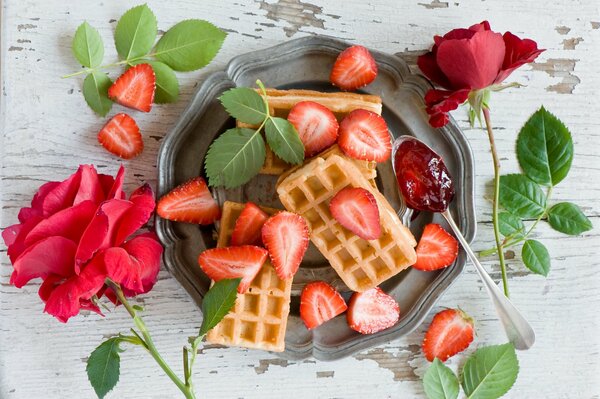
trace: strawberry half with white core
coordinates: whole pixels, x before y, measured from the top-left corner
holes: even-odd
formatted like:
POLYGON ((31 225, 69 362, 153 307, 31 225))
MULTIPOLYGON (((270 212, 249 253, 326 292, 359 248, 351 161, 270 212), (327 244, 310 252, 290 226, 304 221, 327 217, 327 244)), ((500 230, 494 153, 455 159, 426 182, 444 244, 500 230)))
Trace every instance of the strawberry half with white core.
POLYGON ((369 50, 362 46, 355 45, 348 48, 340 53, 335 62, 330 75, 330 82, 344 90, 350 91, 367 85, 374 81, 377 75, 377 65, 369 50))
POLYGON ((379 115, 373 112, 362 109, 356 109, 348 114, 340 123, 340 127, 338 143, 343 152, 350 157, 361 160, 384 162, 391 156, 392 145, 389 131, 385 120, 379 115))
POLYGON ((341 225, 363 239, 368 240, 374 240, 380 237, 381 233, 381 228, 379 211, 376 199, 371 192, 363 188, 346 187, 338 192, 330 201, 329 207, 332 215, 341 225))
POLYGON ((231 241, 231 245, 235 246, 244 245, 261 245, 261 229, 269 215, 252 202, 247 202, 244 208, 237 219, 232 234, 231 241))
POLYGON ((292 212, 283 211, 269 218, 262 227, 262 240, 269 253, 272 262, 276 272, 280 279, 284 280, 293 277, 297 271, 307 249, 309 244, 309 230, 306 220, 301 216, 292 212))
POLYGON ((398 304, 393 297, 387 294, 378 287, 374 288, 360 293, 354 293, 350 301, 347 316, 347 320, 350 328, 362 334, 372 334, 394 326, 399 319, 400 310, 398 304))
POLYGON ((458 254, 458 241, 438 224, 428 224, 425 227, 416 249, 417 261, 413 266, 413 268, 424 271, 431 271, 440 269, 452 265, 458 254))
POLYGON ((109 120, 99 132, 97 138, 101 145, 107 150, 113 154, 125 159, 130 159, 135 157, 141 153, 144 147, 143 140, 140 130, 135 120, 128 115, 123 113, 119 113, 109 120))
POLYGON ((210 224, 220 218, 221 211, 219 206, 212 196, 203 178, 197 177, 186 182, 178 186, 162 197, 159 201, 157 207, 157 211, 158 215, 165 219, 179 222, 194 223, 203 225, 210 224))
POLYGON ((305 156, 310 157, 333 145, 337 141, 339 127, 338 122, 334 114, 326 107, 318 103, 310 101, 303 101, 294 105, 291 109, 288 115, 288 121, 294 125, 305 148, 305 156))
POLYGON ((423 351, 428 361, 432 362, 436 358, 443 362, 458 353, 466 349, 474 339, 474 332, 473 319, 460 309, 447 309, 440 312, 435 315, 428 330, 425 335, 422 346, 423 351))
POLYGON ((198 258, 198 262, 201 268, 208 277, 215 281, 223 279, 242 278, 238 288, 238 293, 245 293, 260 270, 268 255, 268 253, 264 248, 248 245, 234 247, 218 248, 205 250, 198 258))
POLYGON ((146 112, 150 112, 154 98, 156 83, 155 73, 149 64, 139 64, 130 68, 117 79, 108 90, 108 96, 114 101, 124 106, 146 112))
POLYGON ((347 306, 341 295, 330 285, 322 281, 310 282, 305 286, 301 294, 300 303, 300 316, 308 329, 313 329, 347 310, 347 306))

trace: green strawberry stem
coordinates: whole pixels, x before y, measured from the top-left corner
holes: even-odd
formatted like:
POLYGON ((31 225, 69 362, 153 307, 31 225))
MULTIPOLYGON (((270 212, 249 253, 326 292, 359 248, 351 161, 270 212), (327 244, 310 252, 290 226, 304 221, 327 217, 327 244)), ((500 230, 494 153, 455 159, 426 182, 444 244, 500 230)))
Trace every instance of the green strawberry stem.
POLYGON ((99 70, 117 66, 124 65, 132 65, 131 63, 145 58, 154 56, 159 53, 151 53, 145 55, 112 63, 106 64, 91 68, 86 68, 80 71, 76 72, 66 75, 61 76, 61 78, 68 78, 76 76, 93 72, 99 70))

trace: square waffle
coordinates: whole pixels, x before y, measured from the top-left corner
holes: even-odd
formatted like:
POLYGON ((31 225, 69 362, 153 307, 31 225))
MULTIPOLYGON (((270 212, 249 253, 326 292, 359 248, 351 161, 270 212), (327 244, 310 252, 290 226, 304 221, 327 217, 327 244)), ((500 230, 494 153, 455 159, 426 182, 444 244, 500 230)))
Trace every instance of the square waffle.
MULTIPOLYGON (((280 352, 285 349, 285 334, 290 306, 292 279, 282 280, 278 277, 269 259, 268 258, 244 295, 238 293, 234 307, 224 319, 207 334, 207 342, 231 346, 238 346, 280 352)), ((217 247, 224 247, 228 246, 237 219, 244 208, 245 204, 227 201, 223 205, 217 247)), ((270 215, 280 211, 276 209, 260 207, 270 215)))

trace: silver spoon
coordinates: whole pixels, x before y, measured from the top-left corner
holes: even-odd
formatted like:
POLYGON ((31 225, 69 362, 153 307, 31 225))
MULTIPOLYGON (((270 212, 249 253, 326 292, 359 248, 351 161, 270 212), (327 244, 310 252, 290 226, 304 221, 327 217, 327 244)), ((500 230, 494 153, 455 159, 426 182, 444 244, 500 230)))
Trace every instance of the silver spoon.
MULTIPOLYGON (((455 222, 449 210, 447 209, 440 213, 446 219, 458 240, 466 252, 469 258, 475 267, 488 293, 494 304, 496 311, 505 331, 509 341, 513 343, 516 349, 522 350, 526 350, 533 346, 535 339, 535 334, 533 329, 529 323, 520 312, 504 294, 499 288, 482 266, 455 222)), ((433 150, 421 141, 411 136, 404 135, 397 138, 394 142, 392 153, 392 164, 396 175, 395 156, 400 144, 406 140, 412 140, 423 145, 435 154, 433 150)), ((407 206, 408 211, 404 214, 412 213, 412 209, 407 206)), ((408 202, 403 197, 405 205, 408 202)), ((402 217, 404 222, 407 217, 402 217)), ((402 193, 400 189, 399 190, 402 198, 402 193)))

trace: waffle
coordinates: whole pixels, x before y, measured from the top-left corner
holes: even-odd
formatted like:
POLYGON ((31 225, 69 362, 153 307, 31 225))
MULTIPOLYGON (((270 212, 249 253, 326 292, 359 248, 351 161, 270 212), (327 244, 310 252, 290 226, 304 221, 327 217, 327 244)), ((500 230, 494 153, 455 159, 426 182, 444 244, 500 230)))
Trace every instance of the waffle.
MULTIPOLYGON (((332 93, 326 93, 308 90, 288 90, 266 89, 267 97, 270 109, 270 114, 274 116, 286 118, 291 108, 297 103, 303 101, 313 101, 323 105, 332 111, 338 120, 342 119, 350 112, 356 109, 365 109, 376 113, 380 115, 382 111, 382 105, 381 98, 377 96, 342 92, 332 93)), ((277 157, 267 144, 265 162, 260 173, 271 175, 280 175, 291 166, 277 157)), ((258 128, 255 126, 237 122, 238 127, 258 128)))
POLYGON ((416 242, 410 231, 401 222, 391 206, 382 194, 370 184, 353 161, 346 157, 333 153, 326 153, 313 159, 278 182, 277 190, 280 200, 289 211, 295 212, 305 217, 311 227, 311 240, 333 267, 347 286, 354 291, 360 292, 373 288, 416 262, 416 255, 414 249, 416 242), (365 188, 373 194, 377 202, 380 213, 382 232, 379 239, 367 241, 359 237, 342 226, 333 218, 329 210, 329 201, 339 191, 348 186, 365 188))
MULTIPOLYGON (((284 351, 285 345, 285 334, 290 306, 292 279, 284 280, 279 279, 269 259, 267 259, 245 294, 237 294, 235 306, 224 319, 207 334, 207 341, 216 344, 260 349, 278 352, 284 351)), ((228 247, 236 221, 245 205, 241 203, 227 201, 223 204, 220 228, 217 247, 228 247)), ((266 213, 273 214, 280 210, 261 207, 266 213)))

